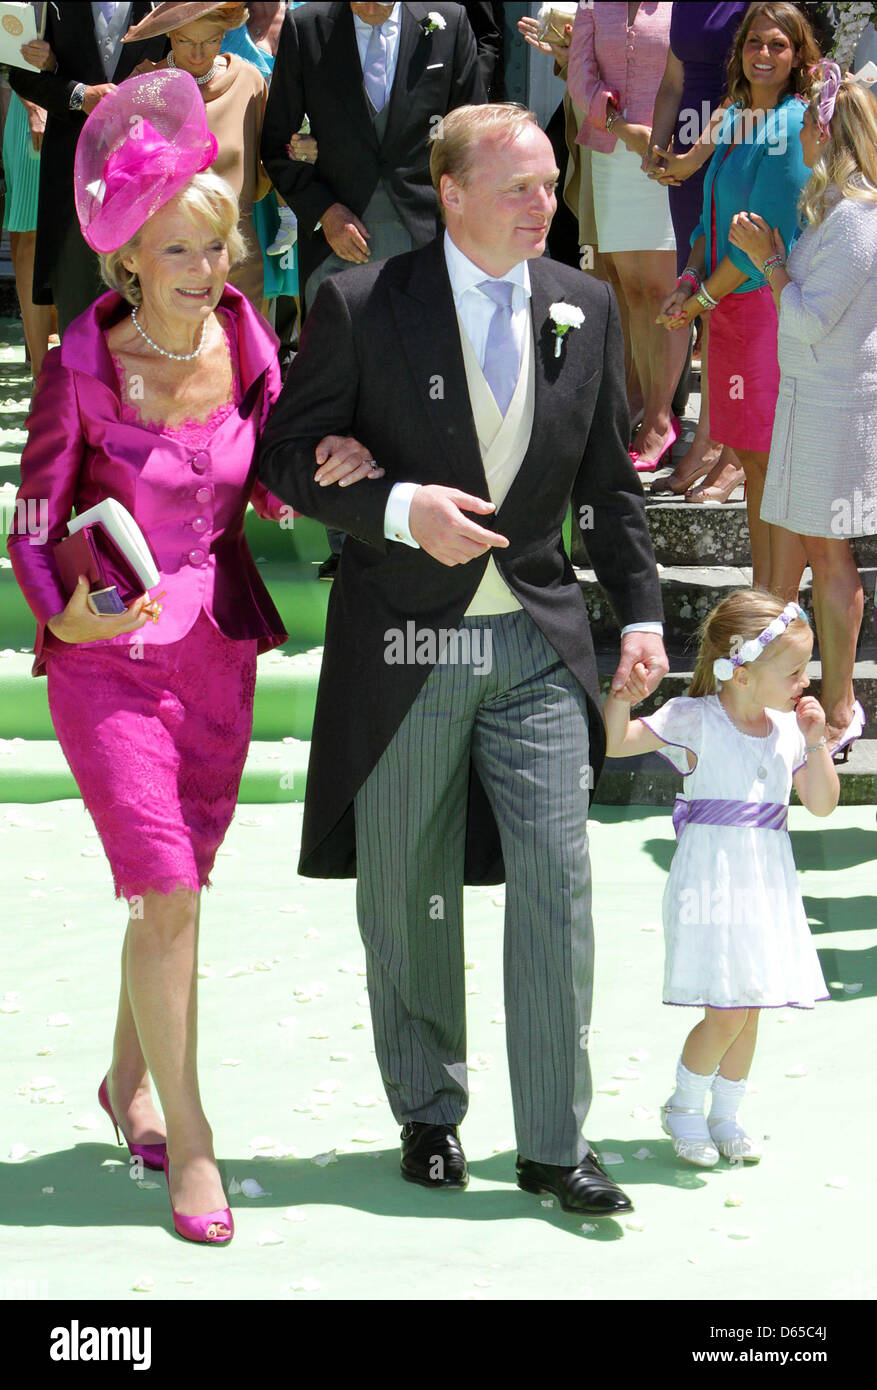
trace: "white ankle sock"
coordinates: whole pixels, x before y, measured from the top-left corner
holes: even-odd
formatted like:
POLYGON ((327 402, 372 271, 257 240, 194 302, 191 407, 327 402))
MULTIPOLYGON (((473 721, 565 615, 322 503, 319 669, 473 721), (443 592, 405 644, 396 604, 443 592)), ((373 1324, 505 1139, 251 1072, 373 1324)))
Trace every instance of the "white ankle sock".
POLYGON ((708 1123, 711 1132, 716 1140, 723 1141, 746 1136, 745 1132, 737 1121, 737 1111, 743 1099, 746 1088, 746 1078, 734 1081, 717 1074, 712 1084, 712 1097, 708 1123))
POLYGON ((689 1115, 681 1114, 669 1114, 666 1122, 676 1138, 710 1138, 706 1120, 703 1114, 705 1098, 716 1073, 704 1075, 689 1071, 679 1057, 676 1074, 676 1089, 667 1105, 683 1110, 693 1110, 699 1113, 689 1115))

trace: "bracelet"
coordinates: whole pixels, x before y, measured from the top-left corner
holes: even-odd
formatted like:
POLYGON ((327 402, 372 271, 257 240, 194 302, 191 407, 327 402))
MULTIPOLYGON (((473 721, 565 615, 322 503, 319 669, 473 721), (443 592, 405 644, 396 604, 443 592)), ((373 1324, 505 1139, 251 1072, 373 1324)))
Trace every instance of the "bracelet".
POLYGON ((818 744, 811 746, 805 744, 805 752, 809 754, 809 753, 817 751, 827 746, 827 740, 824 735, 818 744))
POLYGON ((781 256, 777 255, 765 261, 763 267, 763 272, 769 283, 771 280, 773 271, 777 268, 785 268, 786 262, 781 256))
POLYGON ((715 309, 718 305, 719 301, 713 298, 702 284, 695 296, 696 300, 705 308, 709 310, 715 309))
POLYGON ((677 280, 677 289, 685 280, 694 285, 695 293, 701 288, 701 281, 694 269, 690 267, 686 267, 677 280))
POLYGON ((606 132, 611 134, 612 129, 615 122, 618 117, 618 113, 613 110, 607 109, 605 121, 606 132))

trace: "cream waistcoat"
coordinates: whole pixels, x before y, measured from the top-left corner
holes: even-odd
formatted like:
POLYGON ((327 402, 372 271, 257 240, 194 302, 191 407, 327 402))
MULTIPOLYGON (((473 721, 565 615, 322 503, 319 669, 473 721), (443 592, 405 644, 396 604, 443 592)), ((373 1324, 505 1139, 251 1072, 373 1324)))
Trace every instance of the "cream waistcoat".
MULTIPOLYGON (((506 414, 502 416, 458 314, 458 323, 470 401, 490 498, 498 511, 506 497, 529 447, 534 415, 535 379, 532 328, 525 332, 518 381, 506 414)), ((484 576, 464 616, 469 617, 506 613, 522 607, 504 581, 491 554, 484 576)))

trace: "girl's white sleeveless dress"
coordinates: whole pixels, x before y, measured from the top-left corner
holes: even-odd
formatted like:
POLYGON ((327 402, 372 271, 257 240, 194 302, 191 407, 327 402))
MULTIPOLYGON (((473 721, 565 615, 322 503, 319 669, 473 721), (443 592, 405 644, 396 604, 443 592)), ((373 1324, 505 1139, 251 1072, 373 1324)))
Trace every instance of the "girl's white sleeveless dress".
MULTIPOLYGON (((806 917, 787 830, 708 824, 691 821, 681 829, 662 903, 665 944, 664 1003, 722 1008, 790 1006, 811 1009, 816 1001, 830 999, 806 917)), ((793 712, 767 711, 773 728, 766 739, 744 734, 732 723, 717 696, 673 698, 641 721, 670 745, 660 751, 684 777, 683 795, 687 800, 714 799, 789 805, 793 773, 805 763, 805 742, 793 712), (687 749, 698 759, 689 773, 687 749)))

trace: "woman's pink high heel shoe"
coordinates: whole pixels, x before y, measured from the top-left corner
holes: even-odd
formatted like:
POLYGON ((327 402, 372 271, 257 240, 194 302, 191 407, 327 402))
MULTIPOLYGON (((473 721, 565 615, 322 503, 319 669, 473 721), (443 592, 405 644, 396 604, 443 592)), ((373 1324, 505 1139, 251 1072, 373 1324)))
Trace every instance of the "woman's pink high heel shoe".
POLYGON ((667 453, 667 464, 672 463, 672 448, 680 436, 681 430, 681 424, 676 416, 672 416, 669 430, 662 448, 658 456, 653 460, 642 460, 638 451, 629 450, 629 455, 635 467, 638 472, 655 472, 662 464, 662 460, 667 453))
MULTIPOLYGON (((182 1237, 190 1241, 217 1245, 229 1243, 234 1233, 234 1225, 232 1215, 229 1208, 198 1215, 188 1215, 176 1212, 171 1197, 171 1206, 175 1231, 182 1237), (211 1227, 224 1226, 229 1231, 227 1235, 209 1234, 211 1227)), ((169 1160, 166 1152, 163 1165, 170 1197, 169 1170, 169 1160)))
POLYGON ((128 1143, 129 1150, 132 1156, 140 1158, 146 1167, 156 1170, 162 1170, 166 1149, 166 1143, 162 1142, 146 1144, 139 1144, 127 1142, 120 1133, 119 1126, 111 1106, 108 1093, 107 1077, 106 1075, 100 1085, 97 1098, 100 1105, 110 1118, 115 1130, 118 1144, 128 1143))

